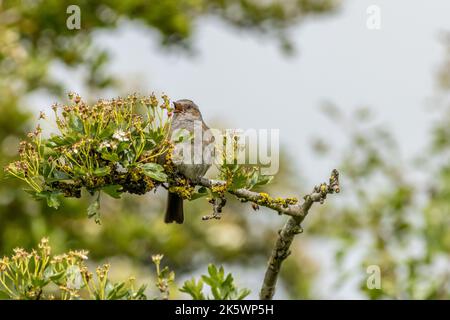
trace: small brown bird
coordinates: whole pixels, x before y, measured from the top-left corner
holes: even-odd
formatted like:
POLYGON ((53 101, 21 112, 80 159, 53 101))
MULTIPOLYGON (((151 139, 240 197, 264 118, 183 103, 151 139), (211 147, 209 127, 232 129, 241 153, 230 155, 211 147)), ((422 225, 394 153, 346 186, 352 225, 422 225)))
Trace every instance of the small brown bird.
MULTIPOLYGON (((198 106, 192 100, 185 99, 174 102, 174 116, 172 120, 172 134, 180 130, 184 130, 191 135, 191 139, 176 144, 176 148, 173 154, 174 162, 177 170, 192 182, 196 182, 199 178, 203 177, 211 166, 212 152, 210 152, 212 144, 214 143, 214 137, 208 132, 209 128, 204 122, 198 106), (186 154, 178 155, 177 150, 191 150, 190 157, 186 154), (194 135, 201 133, 201 140, 194 135), (198 132, 200 128, 202 132, 198 132)), ((175 222, 180 224, 184 222, 183 200, 178 194, 169 192, 166 212, 164 222, 169 223, 175 222)))

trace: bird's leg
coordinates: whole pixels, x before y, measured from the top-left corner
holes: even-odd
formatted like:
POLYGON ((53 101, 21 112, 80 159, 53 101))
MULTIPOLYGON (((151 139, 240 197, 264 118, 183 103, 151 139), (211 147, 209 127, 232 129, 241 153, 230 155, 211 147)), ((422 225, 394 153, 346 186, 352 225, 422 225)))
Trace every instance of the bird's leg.
POLYGON ((217 220, 221 219, 222 210, 226 203, 226 201, 225 197, 224 197, 220 196, 222 197, 217 197, 213 198, 209 201, 213 206, 213 212, 211 215, 203 216, 202 219, 203 220, 217 219, 217 220))

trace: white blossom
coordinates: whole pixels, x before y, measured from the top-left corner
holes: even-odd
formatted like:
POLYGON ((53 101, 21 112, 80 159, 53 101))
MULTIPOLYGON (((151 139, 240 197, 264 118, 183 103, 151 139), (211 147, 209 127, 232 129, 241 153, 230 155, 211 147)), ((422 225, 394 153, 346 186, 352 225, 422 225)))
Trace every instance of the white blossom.
POLYGON ((125 132, 121 130, 117 130, 113 135, 113 138, 119 141, 129 141, 128 134, 125 132))

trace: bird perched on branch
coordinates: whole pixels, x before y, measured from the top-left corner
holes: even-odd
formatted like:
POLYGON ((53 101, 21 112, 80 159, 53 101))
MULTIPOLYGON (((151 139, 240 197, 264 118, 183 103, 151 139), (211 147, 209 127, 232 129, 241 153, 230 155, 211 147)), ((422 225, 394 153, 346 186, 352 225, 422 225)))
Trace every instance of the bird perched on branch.
MULTIPOLYGON (((194 183, 200 178, 204 176, 210 167, 212 162, 212 147, 214 142, 214 138, 209 131, 208 127, 204 122, 199 107, 192 101, 187 99, 184 99, 173 102, 174 108, 174 114, 171 127, 172 137, 177 136, 176 133, 181 130, 188 134, 190 137, 182 142, 177 144, 172 155, 176 170, 194 183)), ((183 199, 177 194, 169 191, 166 212, 164 222, 169 223, 175 222, 180 224, 184 222, 183 199)))

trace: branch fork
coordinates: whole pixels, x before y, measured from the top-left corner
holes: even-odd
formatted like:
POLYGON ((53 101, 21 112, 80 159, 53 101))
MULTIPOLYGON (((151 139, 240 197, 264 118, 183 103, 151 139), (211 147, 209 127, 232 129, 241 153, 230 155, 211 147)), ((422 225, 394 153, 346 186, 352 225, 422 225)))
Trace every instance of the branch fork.
MULTIPOLYGON (((260 205, 274 210, 278 214, 290 216, 283 227, 278 232, 278 237, 273 248, 268 263, 262 287, 260 291, 260 299, 265 300, 269 300, 273 298, 278 277, 283 262, 291 253, 290 247, 295 236, 303 232, 301 224, 312 206, 316 202, 323 204, 329 194, 340 193, 339 173, 335 168, 331 173, 328 183, 322 183, 314 187, 312 192, 303 197, 303 203, 297 203, 296 199, 292 198, 280 199, 282 198, 273 199, 268 194, 255 192, 247 189, 227 190, 227 192, 234 195, 242 202, 251 202, 253 209, 258 210, 260 205)), ((223 197, 211 199, 213 206, 213 214, 208 216, 204 216, 202 220, 216 219, 220 219, 220 215, 225 202, 223 197)), ((212 180, 205 178, 201 178, 197 184, 210 189, 220 186, 227 186, 225 181, 212 180)))

